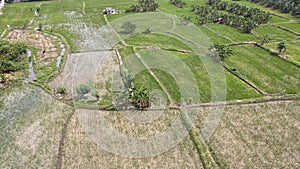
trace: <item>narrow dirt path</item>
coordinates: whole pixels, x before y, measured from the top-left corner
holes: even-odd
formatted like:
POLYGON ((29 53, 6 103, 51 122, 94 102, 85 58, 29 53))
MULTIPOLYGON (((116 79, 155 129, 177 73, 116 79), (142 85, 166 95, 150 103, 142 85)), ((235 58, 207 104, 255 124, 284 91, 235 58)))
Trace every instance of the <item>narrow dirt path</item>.
MULTIPOLYGON (((171 105, 174 105, 175 103, 175 102, 172 98, 170 94, 166 88, 162 83, 157 77, 151 69, 147 64, 142 58, 139 53, 136 52, 136 48, 132 48, 134 49, 134 52, 136 56, 141 62, 145 67, 151 75, 158 83, 164 92, 167 96, 169 100, 171 105)), ((114 33, 119 39, 124 46, 129 46, 124 40, 115 30, 110 24, 105 14, 104 16, 105 20, 108 26, 112 29, 114 33)), ((119 60, 120 60, 120 64, 123 63, 120 55, 119 52, 116 52, 119 60)))
POLYGON ((3 8, 5 3, 4 4, 4 0, 0 0, 1 1, 0 4, 0 10, 3 8))
POLYGON ((63 161, 64 150, 65 140, 67 132, 67 129, 72 117, 73 117, 75 110, 73 110, 72 113, 69 114, 63 126, 62 133, 61 131, 61 136, 59 144, 57 159, 57 167, 58 169, 62 169, 62 165, 63 161))
POLYGON ((276 24, 274 26, 280 29, 288 32, 293 34, 297 36, 300 36, 300 34, 291 30, 276 24))
POLYGON ((140 54, 137 52, 135 48, 134 47, 134 51, 136 56, 146 68, 153 78, 155 79, 162 89, 167 96, 170 102, 170 105, 174 105, 175 103, 175 102, 172 98, 166 87, 165 87, 155 74, 147 64, 142 58, 140 54))
POLYGON ((260 89, 256 86, 240 76, 236 74, 228 68, 228 67, 221 63, 222 65, 225 69, 226 70, 234 76, 241 80, 243 82, 247 85, 255 90, 260 94, 264 96, 265 96, 268 94, 264 92, 264 91, 260 89))
POLYGON ((106 23, 111 29, 114 33, 119 39, 124 46, 128 46, 123 39, 116 31, 111 25, 108 20, 106 15, 104 15, 104 18, 106 23))
POLYGON ((284 102, 293 101, 300 101, 300 98, 298 97, 294 97, 290 96, 292 97, 280 98, 265 98, 261 100, 246 100, 240 101, 228 102, 210 103, 196 104, 184 106, 188 108, 207 107, 212 107, 225 106, 229 106, 246 105, 253 105, 265 103, 281 102, 286 101, 284 102))
POLYGON ((83 3, 83 6, 82 10, 83 14, 86 14, 85 9, 86 5, 84 0, 82 3, 83 3))
POLYGON ((228 37, 225 36, 213 30, 206 25, 202 25, 203 27, 217 35, 232 42, 234 41, 228 37))
POLYGON ((5 29, 0 36, 1 39, 7 31, 7 29, 5 29))

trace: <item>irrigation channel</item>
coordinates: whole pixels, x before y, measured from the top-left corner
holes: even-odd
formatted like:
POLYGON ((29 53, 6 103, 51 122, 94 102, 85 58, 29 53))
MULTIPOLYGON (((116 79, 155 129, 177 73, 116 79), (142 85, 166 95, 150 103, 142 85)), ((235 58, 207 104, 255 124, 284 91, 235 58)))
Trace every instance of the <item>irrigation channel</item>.
POLYGON ((27 49, 27 54, 29 61, 29 65, 28 70, 29 74, 28 78, 25 79, 26 82, 31 82, 36 79, 36 75, 34 71, 33 60, 35 60, 35 58, 32 54, 32 51, 29 49, 27 49))
MULTIPOLYGON (((31 82, 35 80, 37 76, 34 70, 34 65, 36 62, 36 58, 33 54, 32 56, 32 51, 29 49, 27 49, 27 56, 29 61, 28 74, 29 72, 28 78, 25 78, 24 82, 31 82)), ((65 55, 66 49, 64 44, 60 41, 59 43, 61 50, 61 51, 56 60, 56 66, 58 69, 61 65, 62 60, 64 55, 65 55)), ((52 38, 56 38, 58 37, 52 36, 52 38)))

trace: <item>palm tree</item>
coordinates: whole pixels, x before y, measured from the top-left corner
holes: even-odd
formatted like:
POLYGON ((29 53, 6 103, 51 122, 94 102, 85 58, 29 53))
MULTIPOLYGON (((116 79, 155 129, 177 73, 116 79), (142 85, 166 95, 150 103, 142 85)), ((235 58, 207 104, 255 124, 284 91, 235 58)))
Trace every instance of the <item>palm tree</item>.
POLYGON ((213 47, 214 49, 217 53, 219 57, 220 61, 224 61, 226 57, 233 55, 233 53, 232 49, 225 45, 214 44, 213 47))
POLYGON ((281 53, 286 50, 286 46, 284 42, 281 42, 277 44, 277 49, 279 50, 279 54, 283 54, 281 53))
POLYGON ((138 88, 133 86, 129 89, 129 101, 138 109, 142 109, 142 110, 151 106, 150 98, 150 94, 149 90, 145 88, 142 86, 138 88))
POLYGON ((251 33, 251 30, 255 28, 256 27, 258 26, 253 22, 249 21, 244 21, 244 22, 241 26, 240 28, 243 33, 251 33))

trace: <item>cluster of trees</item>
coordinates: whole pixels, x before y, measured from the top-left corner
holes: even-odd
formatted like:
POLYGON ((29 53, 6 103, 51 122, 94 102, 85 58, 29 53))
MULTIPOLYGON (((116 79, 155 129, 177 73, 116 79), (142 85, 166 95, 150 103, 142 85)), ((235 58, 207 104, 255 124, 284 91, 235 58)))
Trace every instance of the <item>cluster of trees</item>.
POLYGON ((169 2, 179 8, 183 8, 186 4, 186 2, 182 0, 169 0, 169 2))
POLYGON ((226 1, 216 0, 207 0, 207 3, 209 6, 192 5, 192 11, 196 13, 197 15, 197 20, 198 24, 204 24, 208 22, 211 22, 225 24, 233 27, 238 28, 243 32, 246 33, 250 33, 252 29, 253 29, 259 25, 268 22, 270 15, 270 14, 259 9, 255 8, 249 8, 243 5, 240 5, 236 3, 231 3, 226 1), (224 12, 222 11, 227 11, 228 13, 224 12))
POLYGON ((25 69, 28 62, 26 55, 25 56, 26 52, 27 48, 28 48, 26 44, 21 42, 11 43, 4 41, 0 41, 0 83, 6 83, 10 80, 3 74, 11 73, 15 72, 19 70, 23 70, 25 69))
POLYGON ((120 71, 125 90, 121 95, 123 98, 122 100, 125 102, 130 102, 134 107, 138 109, 142 109, 142 110, 151 106, 150 99, 150 91, 142 86, 135 86, 133 82, 133 75, 129 73, 127 69, 124 66, 120 67, 120 68, 121 71, 120 71))
POLYGON ((159 4, 155 1, 157 0, 139 0, 138 3, 138 4, 131 5, 128 9, 125 10, 125 12, 151 12, 156 10, 159 6, 159 4))
POLYGON ((298 0, 247 0, 254 3, 258 3, 267 7, 274 9, 279 10, 284 13, 289 13, 294 16, 300 17, 300 1, 298 0))
POLYGON ((27 48, 28 48, 26 44, 22 42, 10 43, 5 41, 1 41, 0 44, 0 74, 14 72, 18 70, 24 69, 24 66, 26 65, 20 64, 27 58, 25 54, 26 54, 27 48))

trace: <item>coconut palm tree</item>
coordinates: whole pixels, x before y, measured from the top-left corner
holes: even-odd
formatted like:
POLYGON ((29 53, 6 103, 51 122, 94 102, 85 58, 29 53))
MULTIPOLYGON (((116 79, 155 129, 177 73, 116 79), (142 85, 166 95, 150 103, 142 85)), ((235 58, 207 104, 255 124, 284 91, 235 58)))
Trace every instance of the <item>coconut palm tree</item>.
POLYGON ((232 49, 225 45, 214 44, 213 47, 214 49, 217 53, 219 57, 220 61, 224 61, 226 57, 233 55, 233 53, 232 49))
POLYGON ((129 100, 132 105, 133 105, 138 109, 142 109, 142 110, 151 106, 150 98, 150 94, 149 90, 143 87, 144 86, 139 87, 136 87, 132 86, 129 90, 129 100))
POLYGON ((240 28, 243 33, 251 33, 251 30, 255 28, 256 27, 258 26, 254 23, 255 22, 245 20, 241 26, 240 28))
POLYGON ((281 42, 277 44, 277 49, 279 50, 279 54, 283 54, 281 53, 286 50, 286 46, 284 42, 281 42))
POLYGON ((150 97, 150 91, 142 86, 140 87, 134 87, 134 85, 132 85, 130 89, 128 91, 128 99, 132 105, 138 109, 142 109, 143 110, 151 106, 150 97))

